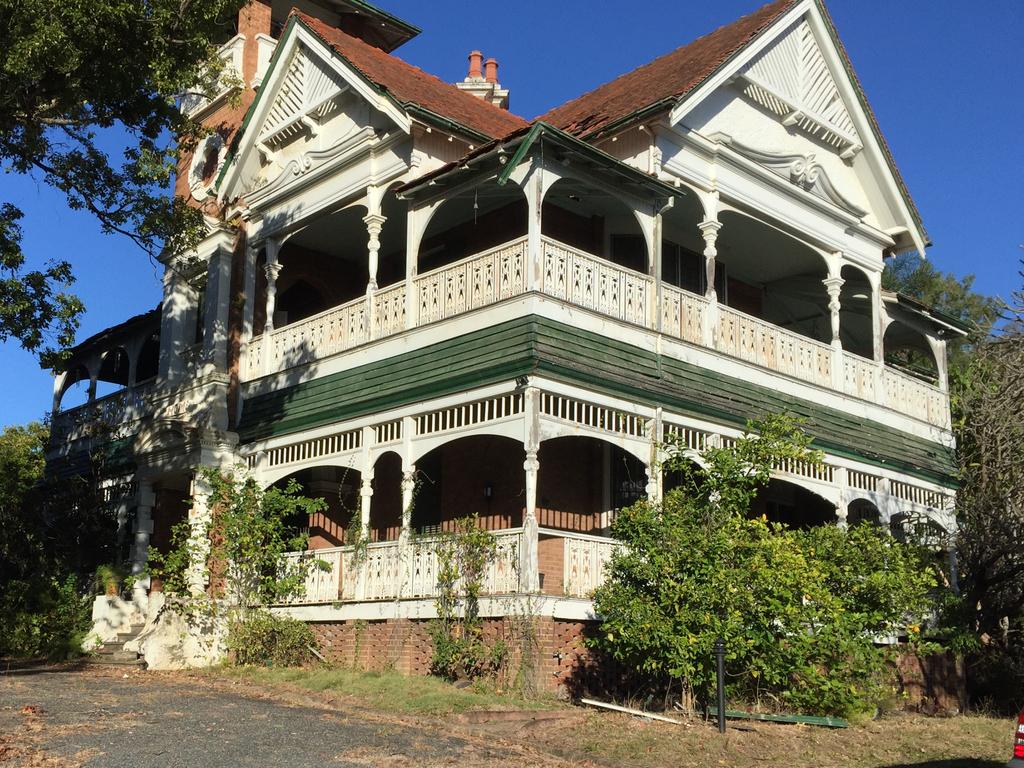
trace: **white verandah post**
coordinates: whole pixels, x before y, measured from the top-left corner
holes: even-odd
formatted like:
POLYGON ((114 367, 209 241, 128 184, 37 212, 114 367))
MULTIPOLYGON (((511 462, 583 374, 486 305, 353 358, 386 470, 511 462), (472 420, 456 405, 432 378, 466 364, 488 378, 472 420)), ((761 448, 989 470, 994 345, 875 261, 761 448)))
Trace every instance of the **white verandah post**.
POLYGON ((525 504, 522 539, 520 553, 520 591, 528 593, 539 592, 539 572, 538 555, 539 537, 536 511, 539 464, 538 456, 540 431, 539 426, 539 391, 534 387, 527 387, 524 393, 524 438, 525 458, 524 462, 525 482, 525 504))

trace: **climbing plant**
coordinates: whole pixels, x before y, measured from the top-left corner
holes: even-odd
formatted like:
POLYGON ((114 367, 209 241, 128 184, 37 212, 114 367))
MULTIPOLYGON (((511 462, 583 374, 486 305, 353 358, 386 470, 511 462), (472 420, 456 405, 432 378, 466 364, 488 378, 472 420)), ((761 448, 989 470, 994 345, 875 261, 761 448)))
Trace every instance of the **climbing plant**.
POLYGON ((479 615, 479 603, 487 570, 494 560, 497 549, 495 535, 479 527, 478 516, 456 519, 453 533, 441 537, 437 544, 437 582, 438 594, 435 600, 437 618, 431 622, 429 630, 434 647, 431 668, 434 674, 451 679, 472 679, 495 674, 508 656, 508 645, 499 639, 488 644, 483 637, 483 625, 479 615))

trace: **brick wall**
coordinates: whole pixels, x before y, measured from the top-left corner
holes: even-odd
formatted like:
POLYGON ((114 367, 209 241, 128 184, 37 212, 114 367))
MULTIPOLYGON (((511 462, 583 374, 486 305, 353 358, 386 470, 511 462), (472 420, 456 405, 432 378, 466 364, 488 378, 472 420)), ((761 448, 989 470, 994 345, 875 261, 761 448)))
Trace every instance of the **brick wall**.
MULTIPOLYGON (((333 663, 368 671, 391 669, 403 674, 418 675, 428 674, 432 652, 427 620, 389 619, 373 621, 316 622, 311 624, 320 645, 321 653, 333 663)), ((534 617, 535 638, 533 667, 536 686, 541 691, 575 695, 587 690, 583 681, 592 677, 593 659, 583 643, 583 635, 594 622, 556 620, 549 617, 534 617)), ((500 638, 511 647, 511 656, 505 675, 510 683, 520 669, 522 646, 520 625, 515 618, 489 618, 483 620, 483 634, 490 643, 500 638)))
POLYGON ((538 568, 541 580, 542 593, 553 595, 564 595, 564 556, 565 538, 540 535, 538 539, 538 568))

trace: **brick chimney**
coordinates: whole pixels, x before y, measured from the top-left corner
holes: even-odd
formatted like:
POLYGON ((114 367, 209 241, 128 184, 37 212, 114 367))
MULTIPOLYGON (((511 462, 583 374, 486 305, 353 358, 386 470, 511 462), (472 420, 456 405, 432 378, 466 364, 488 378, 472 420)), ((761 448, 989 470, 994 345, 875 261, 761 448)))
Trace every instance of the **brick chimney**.
POLYGON ((509 93, 507 89, 502 89, 497 79, 498 61, 493 58, 489 58, 484 62, 482 51, 474 50, 468 55, 469 65, 467 77, 462 81, 455 84, 460 89, 503 109, 508 109, 509 93))

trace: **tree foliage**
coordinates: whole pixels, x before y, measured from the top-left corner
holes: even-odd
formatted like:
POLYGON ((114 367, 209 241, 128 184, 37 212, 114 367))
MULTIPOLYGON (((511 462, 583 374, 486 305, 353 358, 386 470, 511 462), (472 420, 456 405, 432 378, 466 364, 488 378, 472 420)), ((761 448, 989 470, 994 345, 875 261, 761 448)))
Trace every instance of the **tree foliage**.
POLYGON ((661 504, 641 502, 618 513, 612 534, 623 543, 611 560, 606 581, 595 593, 596 608, 605 621, 591 643, 638 674, 682 689, 685 699, 707 696, 714 686, 714 643, 719 636, 726 641, 730 695, 806 712, 847 715, 874 708, 891 690, 886 688, 886 658, 872 640, 900 632, 908 617, 914 637, 928 604, 927 593, 936 581, 920 550, 899 543, 875 526, 861 525, 848 531, 831 526, 796 531, 749 516, 750 505, 775 463, 784 458, 816 461, 806 436, 786 417, 770 416, 733 444, 701 452, 701 469, 676 449, 665 464, 684 478, 680 486, 668 492, 661 504))
POLYGON ((162 580, 165 592, 193 605, 188 607, 214 608, 224 597, 243 614, 252 609, 285 601, 302 593, 309 568, 321 566, 312 557, 286 562, 283 557, 286 552, 306 549, 308 534, 296 532, 289 523, 296 519, 305 519, 326 507, 323 499, 304 497, 301 486, 293 478, 284 488, 272 487, 264 491, 254 479, 205 468, 200 472, 209 490, 201 501, 202 510, 172 528, 172 545, 166 554, 151 550, 149 570, 162 580))
POLYGON ((441 537, 436 543, 438 597, 434 600, 438 617, 431 622, 429 630, 434 649, 431 664, 432 673, 451 679, 472 679, 497 672, 508 653, 508 647, 500 640, 489 645, 484 640, 482 623, 479 616, 479 602, 488 568, 495 559, 498 542, 492 533, 480 528, 478 517, 472 516, 455 520, 455 532, 441 537))
MULTIPOLYGON (((201 213, 166 193, 181 152, 190 150, 204 129, 177 110, 176 97, 186 91, 215 92, 222 67, 215 48, 232 35, 234 18, 245 0, 0 0, 0 163, 6 173, 30 174, 65 194, 71 208, 92 212, 104 232, 126 235, 151 255, 165 248, 178 253, 196 243, 202 231, 201 213), (111 128, 124 146, 120 158, 108 149, 112 140, 111 128)), ((82 305, 67 289, 73 277, 69 261, 55 258, 41 270, 26 270, 19 223, 23 211, 0 199, 0 342, 14 338, 48 365, 56 363, 55 349, 72 343, 82 305)))
POLYGON ((950 371, 955 376, 968 362, 970 351, 974 346, 988 337, 1000 316, 1003 305, 999 299, 974 291, 975 276, 971 274, 960 277, 937 269, 932 262, 921 259, 915 254, 906 254, 896 257, 888 263, 882 277, 882 288, 902 293, 965 323, 974 330, 966 337, 954 337, 947 340, 947 347, 950 371))
MULTIPOLYGON (((63 532, 64 539, 76 539, 68 534, 86 512, 75 507, 48 509, 41 484, 44 476, 45 448, 49 432, 45 425, 34 422, 24 426, 6 427, 0 435, 0 656, 45 656, 56 659, 76 655, 89 624, 88 605, 80 589, 84 581, 73 565, 82 561, 82 555, 66 540, 61 547, 53 545, 63 532)), ((106 539, 111 540, 110 532, 106 530, 106 539)))
POLYGON ((1016 325, 1009 333, 976 347, 965 373, 956 383, 955 408, 961 486, 957 498, 958 533, 957 547, 962 595, 958 625, 965 630, 972 651, 967 678, 975 699, 987 699, 991 705, 1015 712, 1024 702, 1020 693, 1024 686, 1024 474, 1021 470, 1024 465, 1024 336, 1016 325))

